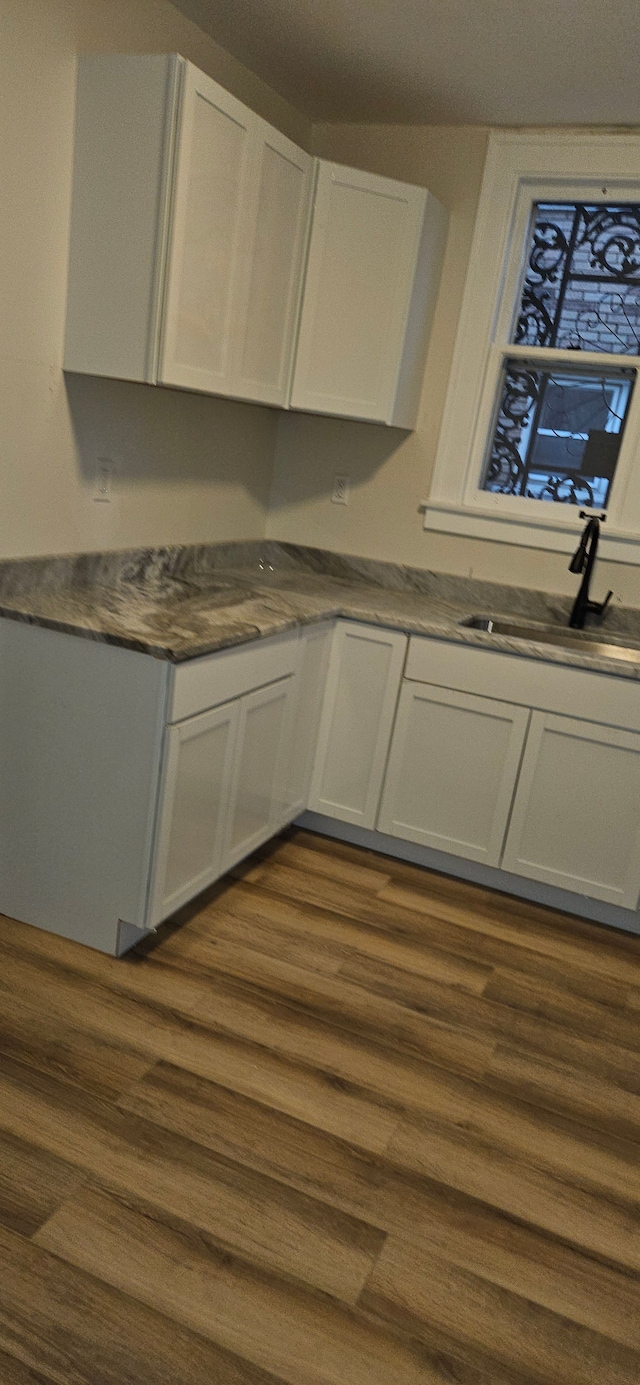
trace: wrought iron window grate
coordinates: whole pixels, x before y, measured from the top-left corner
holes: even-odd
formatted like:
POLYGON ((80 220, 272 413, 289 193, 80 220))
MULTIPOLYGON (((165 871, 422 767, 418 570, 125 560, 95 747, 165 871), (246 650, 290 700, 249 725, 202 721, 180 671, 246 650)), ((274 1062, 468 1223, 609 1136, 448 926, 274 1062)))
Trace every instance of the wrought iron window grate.
MULTIPOLYGON (((486 491, 560 503, 605 507, 612 483, 635 379, 635 370, 608 366, 601 370, 565 359, 552 364, 513 358, 505 360, 491 444, 481 486, 486 491)), ((511 340, 517 346, 554 348, 560 351, 603 353, 613 356, 640 356, 640 204, 544 203, 535 205, 525 269, 511 340)))

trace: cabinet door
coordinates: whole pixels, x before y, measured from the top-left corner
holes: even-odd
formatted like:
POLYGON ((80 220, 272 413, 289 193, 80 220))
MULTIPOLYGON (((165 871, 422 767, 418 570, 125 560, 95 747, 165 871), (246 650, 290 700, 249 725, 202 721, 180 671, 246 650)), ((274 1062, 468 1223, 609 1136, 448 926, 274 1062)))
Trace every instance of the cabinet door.
POLYGON ((534 711, 502 864, 510 872, 629 908, 636 908, 640 886, 640 735, 584 721, 534 711))
POLYGON ((250 228, 252 161, 255 117, 245 106, 190 64, 186 64, 183 79, 176 151, 170 239, 159 382, 219 394, 233 393, 233 339, 239 280, 247 271, 250 228))
POLYGON ((292 720, 292 729, 287 756, 287 808, 286 820, 292 820, 307 807, 310 782, 313 768, 333 630, 333 622, 321 622, 302 631, 295 687, 295 705, 292 720))
POLYGON ((406 637, 399 633, 340 621, 334 634, 317 748, 316 761, 308 806, 318 812, 366 827, 374 828, 406 650, 406 637))
POLYGON ((223 863, 225 870, 249 854, 281 826, 286 818, 286 753, 294 704, 295 678, 288 677, 241 698, 239 726, 223 863))
POLYGON ((377 828, 391 835, 494 866, 499 862, 529 717, 529 709, 419 683, 405 682, 402 690, 377 828))
POLYGON ((235 308, 236 338, 233 373, 233 393, 239 397, 284 406, 288 402, 294 340, 302 283, 303 260, 307 242, 313 185, 314 160, 268 124, 256 117, 251 179, 252 204, 247 213, 252 234, 247 250, 247 272, 241 276, 235 308))
POLYGON ((221 873, 226 824, 239 717, 240 701, 235 701, 168 728, 165 749, 165 767, 153 878, 150 926, 155 925, 208 885, 221 873))
POLYGON ((293 408, 390 423, 400 369, 426 199, 426 190, 367 173, 320 161, 291 401, 293 408))

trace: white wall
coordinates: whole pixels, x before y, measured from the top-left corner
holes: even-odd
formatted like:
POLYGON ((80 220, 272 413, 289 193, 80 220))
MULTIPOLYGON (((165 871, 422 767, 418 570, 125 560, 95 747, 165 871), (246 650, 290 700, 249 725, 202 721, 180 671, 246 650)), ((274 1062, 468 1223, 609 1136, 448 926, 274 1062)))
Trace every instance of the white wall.
POLYGON ((95 548, 263 536, 270 484, 277 414, 264 408, 81 376, 63 377, 61 369, 66 288, 75 90, 75 60, 77 51, 180 51, 300 142, 309 143, 309 123, 164 0, 1 0, 0 90, 0 557, 95 548), (97 455, 114 455, 119 469, 113 505, 96 504, 90 497, 97 455))

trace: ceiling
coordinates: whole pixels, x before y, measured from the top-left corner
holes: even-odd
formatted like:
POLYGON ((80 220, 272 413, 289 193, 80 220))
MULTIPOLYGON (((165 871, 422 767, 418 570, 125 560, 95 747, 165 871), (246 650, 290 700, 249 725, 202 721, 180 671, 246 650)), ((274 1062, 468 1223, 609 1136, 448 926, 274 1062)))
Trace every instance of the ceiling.
POLYGON ((430 0, 173 0, 177 7, 313 121, 485 124, 640 124, 640 0, 430 0))

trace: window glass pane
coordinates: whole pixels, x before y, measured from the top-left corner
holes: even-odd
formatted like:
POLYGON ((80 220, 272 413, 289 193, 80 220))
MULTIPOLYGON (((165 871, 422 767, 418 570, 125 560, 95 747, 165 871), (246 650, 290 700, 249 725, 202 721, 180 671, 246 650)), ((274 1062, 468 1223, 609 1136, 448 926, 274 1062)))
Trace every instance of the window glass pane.
POLYGON ((640 204, 539 203, 535 207, 522 293, 512 340, 519 344, 622 354, 640 355, 640 204))
POLYGON ((500 401, 487 465, 480 488, 491 492, 598 508, 606 507, 613 478, 636 374, 635 370, 609 370, 605 373, 578 367, 541 368, 527 361, 506 360, 499 397, 500 401))

